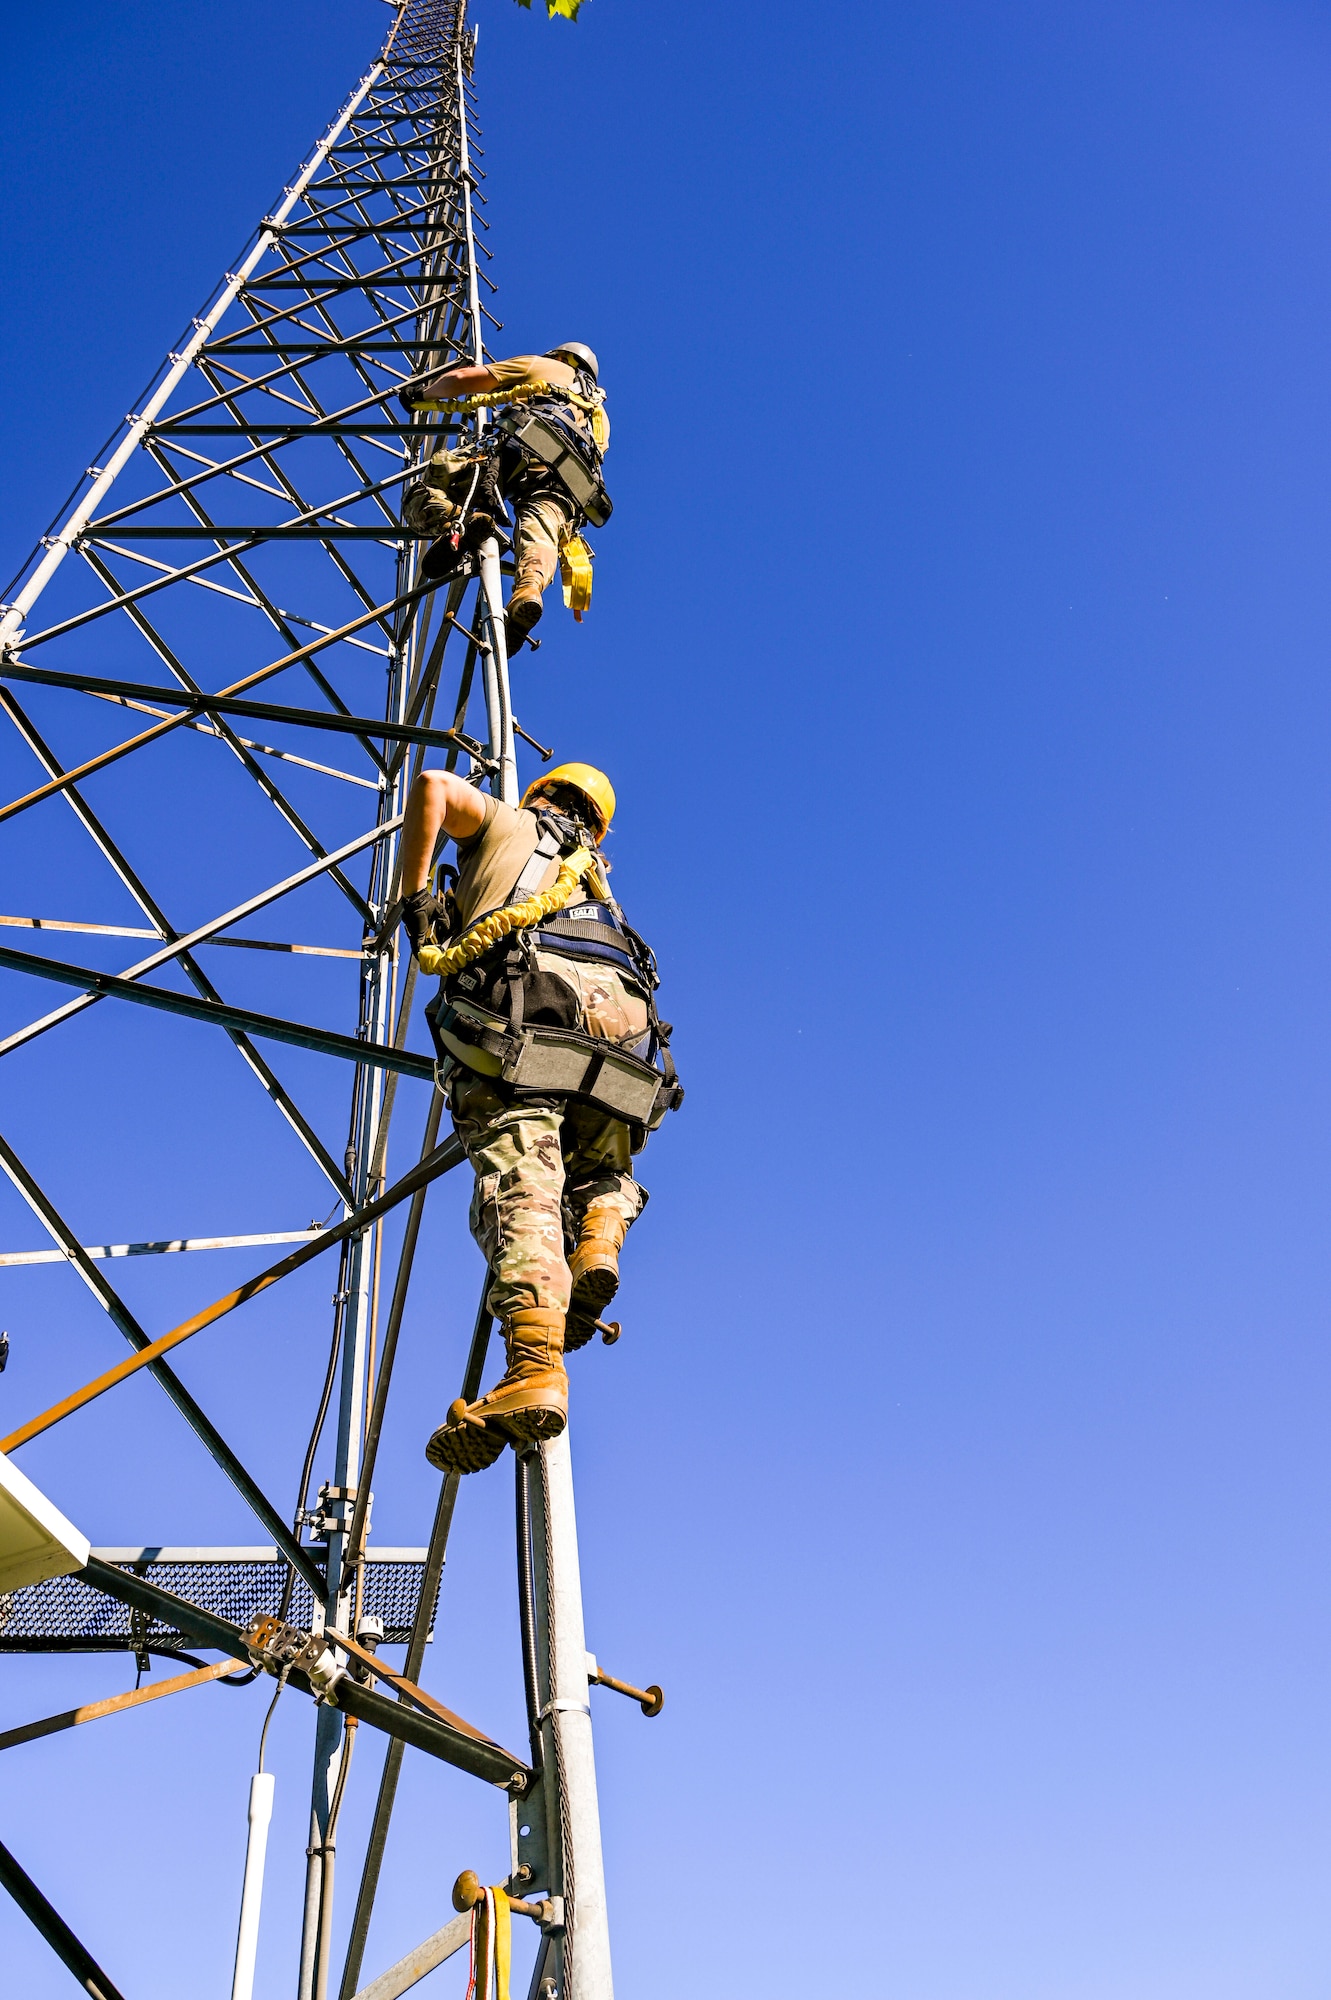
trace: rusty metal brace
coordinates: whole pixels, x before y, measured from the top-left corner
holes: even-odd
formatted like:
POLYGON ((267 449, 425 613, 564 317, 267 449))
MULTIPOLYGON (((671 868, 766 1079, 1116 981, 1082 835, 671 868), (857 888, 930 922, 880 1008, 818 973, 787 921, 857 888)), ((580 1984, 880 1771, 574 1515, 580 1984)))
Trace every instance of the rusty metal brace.
POLYGON ((500 1747, 489 1737, 442 1704, 409 1679, 384 1664, 377 1654, 331 1626, 326 1626, 324 1636, 352 1655, 414 1704, 468 1737, 496 1748, 500 1747))

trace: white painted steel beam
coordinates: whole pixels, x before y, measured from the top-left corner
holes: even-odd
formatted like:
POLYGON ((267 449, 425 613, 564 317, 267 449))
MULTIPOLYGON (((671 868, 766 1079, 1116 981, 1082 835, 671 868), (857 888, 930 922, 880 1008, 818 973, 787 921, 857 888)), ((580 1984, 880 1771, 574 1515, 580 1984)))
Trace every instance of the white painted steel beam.
POLYGON ((0 1453, 0 1591, 13 1591, 25 1585, 81 1570, 88 1562, 89 1544, 86 1538, 6 1456, 0 1453))
MULTIPOLYGON (((264 1246, 305 1241, 321 1233, 319 1224, 306 1229, 289 1232, 82 1246, 85 1257, 98 1261, 137 1256, 264 1246)), ((49 1264, 63 1264, 72 1261, 62 1249, 0 1253, 0 1268, 49 1264)))

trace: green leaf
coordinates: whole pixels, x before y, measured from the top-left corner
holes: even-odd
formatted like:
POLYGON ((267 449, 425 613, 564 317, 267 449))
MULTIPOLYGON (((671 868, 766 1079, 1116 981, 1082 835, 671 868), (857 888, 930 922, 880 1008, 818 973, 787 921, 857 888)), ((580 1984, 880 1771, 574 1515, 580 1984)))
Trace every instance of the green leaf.
MULTIPOLYGON (((545 0, 548 18, 559 16, 576 22, 583 0, 545 0)), ((517 4, 529 10, 533 0, 517 0, 517 4)))

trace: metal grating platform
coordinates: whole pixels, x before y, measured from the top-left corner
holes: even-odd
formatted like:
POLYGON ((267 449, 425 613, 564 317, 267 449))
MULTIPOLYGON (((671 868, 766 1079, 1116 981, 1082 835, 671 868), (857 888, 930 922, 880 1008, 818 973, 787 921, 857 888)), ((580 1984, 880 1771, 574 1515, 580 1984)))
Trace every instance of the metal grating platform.
MULTIPOLYGON (((198 1642, 162 1622, 145 1620, 73 1574, 54 1578, 0 1596, 0 1653, 134 1651, 198 1651, 198 1642)), ((204 1550, 160 1548, 93 1550, 94 1557, 150 1578, 161 1587, 241 1627, 259 1612, 276 1612, 288 1572, 275 1547, 204 1550)), ((367 1551, 363 1610, 384 1620, 386 1645, 407 1643, 421 1588, 425 1550, 387 1548, 367 1551)), ((309 1585, 297 1577, 288 1616, 291 1623, 308 1629, 313 1614, 309 1585)))

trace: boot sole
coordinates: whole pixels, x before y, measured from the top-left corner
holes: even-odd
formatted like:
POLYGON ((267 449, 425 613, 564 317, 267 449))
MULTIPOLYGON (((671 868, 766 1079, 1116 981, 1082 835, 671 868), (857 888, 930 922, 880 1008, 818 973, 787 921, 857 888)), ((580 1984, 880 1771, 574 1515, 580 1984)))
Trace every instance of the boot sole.
POLYGON ((565 1353, 577 1351, 593 1339, 596 1331, 595 1322, 604 1312, 615 1296, 619 1287, 618 1272, 601 1266, 590 1270, 574 1281, 565 1333, 565 1353))
POLYGON ((420 565, 420 575, 424 578, 439 581, 446 580, 456 574, 468 561, 470 552, 463 549, 453 549, 446 537, 440 537, 428 549, 420 565))
POLYGON ((543 615, 543 605, 539 600, 533 603, 522 599, 516 606, 510 606, 506 614, 505 624, 507 650, 514 651, 519 648, 543 615))
POLYGON ((583 1319, 571 1311, 566 1325, 564 1347, 565 1356, 580 1350, 592 1341, 596 1333, 595 1319, 590 1317, 583 1319))
POLYGON ((433 1433, 425 1448, 426 1460, 440 1471, 467 1474, 487 1469, 495 1463, 502 1453, 508 1441, 506 1436, 488 1425, 483 1429, 470 1425, 456 1426, 445 1424, 433 1433))
POLYGON ((554 1439, 563 1433, 567 1420, 564 1412, 546 1407, 508 1413, 501 1419, 491 1419, 490 1424, 498 1426, 501 1422, 504 1429, 516 1445, 524 1446, 554 1439))

